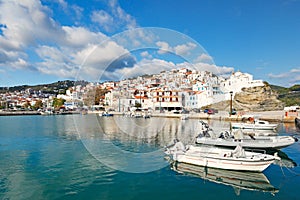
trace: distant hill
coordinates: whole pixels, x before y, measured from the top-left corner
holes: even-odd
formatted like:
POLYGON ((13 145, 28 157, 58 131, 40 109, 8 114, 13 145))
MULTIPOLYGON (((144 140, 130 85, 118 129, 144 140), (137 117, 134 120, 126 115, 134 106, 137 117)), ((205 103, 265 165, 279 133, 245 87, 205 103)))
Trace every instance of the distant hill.
POLYGON ((283 87, 274 85, 270 85, 271 88, 278 93, 278 99, 284 102, 285 106, 287 106, 300 105, 300 85, 297 84, 293 86, 288 88, 283 87))
POLYGON ((88 84, 88 82, 86 81, 79 81, 63 80, 65 81, 60 81, 53 83, 48 84, 32 85, 24 85, 9 87, 0 87, 0 93, 11 92, 20 91, 24 91, 28 89, 31 89, 35 91, 40 91, 44 93, 54 94, 65 93, 66 90, 71 87, 75 85, 82 85, 84 86, 88 84))

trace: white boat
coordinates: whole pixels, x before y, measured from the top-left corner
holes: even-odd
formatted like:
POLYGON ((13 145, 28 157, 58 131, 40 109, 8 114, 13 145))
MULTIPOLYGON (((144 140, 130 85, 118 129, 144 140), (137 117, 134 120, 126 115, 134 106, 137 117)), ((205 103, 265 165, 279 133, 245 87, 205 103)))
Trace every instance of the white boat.
POLYGON ((262 172, 264 170, 277 159, 281 159, 279 157, 271 155, 246 151, 239 144, 234 150, 224 148, 201 146, 192 146, 192 145, 185 147, 182 142, 177 141, 172 147, 167 148, 165 153, 171 156, 172 160, 176 161, 180 163, 185 163, 200 166, 229 170, 248 171, 262 172))
POLYGON ((268 179, 263 173, 251 172, 236 171, 219 169, 192 165, 184 163, 179 163, 173 162, 171 166, 174 171, 187 175, 191 175, 196 176, 209 181, 220 184, 231 186, 233 187, 235 192, 239 195, 241 189, 253 191, 269 192, 273 194, 277 193, 279 190, 272 185, 268 179))
POLYGON ((113 114, 112 113, 104 112, 103 113, 99 113, 99 116, 102 117, 113 117, 113 114))
POLYGON ((182 119, 180 120, 188 120, 189 119, 189 115, 187 114, 182 114, 180 118, 182 119))
POLYGON ((235 129, 246 129, 263 130, 273 130, 277 128, 278 124, 271 124, 267 121, 263 120, 254 119, 252 122, 250 121, 246 123, 242 122, 243 123, 231 123, 232 128, 235 129))
POLYGON ((201 133, 197 136, 196 141, 197 144, 202 144, 218 146, 229 147, 236 147, 239 143, 243 148, 264 149, 278 149, 286 147, 293 144, 298 140, 296 138, 289 136, 259 136, 247 135, 243 134, 242 130, 238 130, 233 133, 229 131, 224 131, 219 134, 215 134, 208 126, 208 124, 202 122, 202 128, 201 133))

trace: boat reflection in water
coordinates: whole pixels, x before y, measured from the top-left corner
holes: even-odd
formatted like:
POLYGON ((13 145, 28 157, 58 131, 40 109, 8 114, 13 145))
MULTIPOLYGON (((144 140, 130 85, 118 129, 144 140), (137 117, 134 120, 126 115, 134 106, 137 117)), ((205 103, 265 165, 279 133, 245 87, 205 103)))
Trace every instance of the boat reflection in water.
POLYGON ((240 194, 241 189, 255 191, 268 192, 274 194, 280 191, 274 187, 263 173, 251 172, 246 172, 226 170, 211 168, 192 165, 184 163, 172 162, 170 167, 175 171, 183 174, 197 176, 205 180, 220 184, 228 185, 233 187, 236 195, 240 194))

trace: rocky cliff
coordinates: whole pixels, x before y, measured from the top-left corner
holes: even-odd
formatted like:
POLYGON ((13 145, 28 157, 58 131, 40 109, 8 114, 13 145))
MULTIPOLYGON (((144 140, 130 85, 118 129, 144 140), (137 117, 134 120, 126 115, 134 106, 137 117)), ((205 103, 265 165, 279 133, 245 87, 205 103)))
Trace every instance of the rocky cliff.
MULTIPOLYGON (((279 110, 283 110, 284 107, 284 103, 279 100, 278 99, 278 95, 274 90, 273 91, 269 85, 264 85, 266 86, 247 88, 243 88, 241 92, 235 94, 233 101, 233 108, 234 108, 239 111, 260 111, 279 110)), ((217 108, 216 109, 229 111, 229 109, 230 101, 224 101, 210 106, 213 108, 217 108)))
POLYGON ((283 102, 281 102, 278 98, 278 94, 274 91, 273 91, 269 85, 265 85, 260 87, 244 88, 243 87, 242 92, 236 94, 234 98, 233 105, 233 107, 237 109, 238 110, 245 110, 258 111, 279 110, 283 110, 284 106, 283 102))

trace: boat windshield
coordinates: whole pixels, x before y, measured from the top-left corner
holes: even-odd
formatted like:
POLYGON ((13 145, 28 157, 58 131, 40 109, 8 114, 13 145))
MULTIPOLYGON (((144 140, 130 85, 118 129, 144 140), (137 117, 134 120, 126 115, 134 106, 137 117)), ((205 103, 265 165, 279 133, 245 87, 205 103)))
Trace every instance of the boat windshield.
POLYGON ((238 158, 242 158, 246 157, 245 151, 240 144, 239 145, 238 144, 234 150, 233 150, 232 154, 233 156, 238 158))

